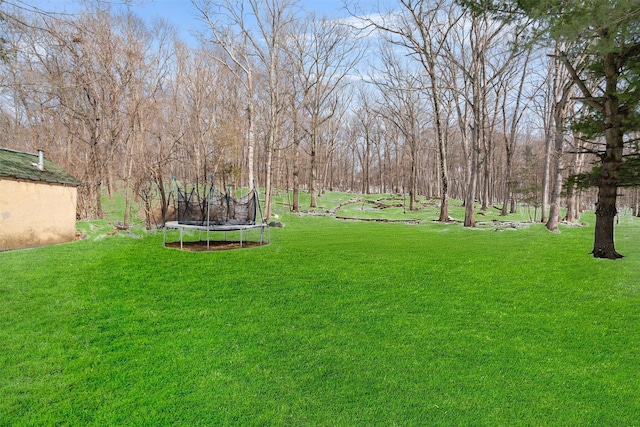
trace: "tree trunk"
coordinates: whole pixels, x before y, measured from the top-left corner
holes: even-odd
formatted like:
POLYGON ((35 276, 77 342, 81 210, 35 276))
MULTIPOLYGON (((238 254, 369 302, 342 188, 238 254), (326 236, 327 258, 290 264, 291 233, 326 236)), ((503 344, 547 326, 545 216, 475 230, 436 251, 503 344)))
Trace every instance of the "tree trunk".
POLYGON ((572 188, 567 188, 567 198, 566 196, 567 204, 567 208, 566 213, 564 219, 567 223, 574 223, 578 221, 579 217, 577 206, 578 204, 578 198, 574 188, 570 187, 572 188))
POLYGON ((272 188, 273 150, 271 146, 267 147, 267 151, 266 155, 267 157, 265 166, 266 170, 265 195, 265 220, 269 221, 271 217, 272 209, 272 188))
POLYGON ((548 220, 549 196, 550 181, 551 159, 552 143, 553 139, 551 135, 550 123, 545 131, 545 150, 544 165, 542 181, 542 192, 541 215, 541 222, 546 223, 548 220))
POLYGON ((369 194, 371 191, 370 176, 370 163, 371 139, 369 130, 365 128, 365 144, 363 156, 363 169, 362 190, 364 194, 369 194))
POLYGON ((97 137, 92 137, 92 146, 93 166, 95 173, 95 183, 94 194, 96 206, 96 217, 93 219, 103 219, 103 212, 101 200, 102 194, 102 183, 103 171, 102 164, 100 156, 100 146, 99 148, 97 137))
POLYGON ((617 186, 613 180, 609 179, 598 186, 598 199, 596 211, 596 219, 594 245, 592 253, 594 257, 599 258, 615 259, 624 257, 616 252, 614 241, 614 223, 617 212, 616 203, 617 186))
POLYGON ((566 108, 569 91, 567 88, 562 95, 559 101, 555 103, 553 116, 555 129, 554 136, 554 145, 550 156, 551 168, 553 172, 550 176, 550 181, 551 187, 549 217, 545 227, 552 232, 558 232, 558 224, 560 220, 560 201, 562 190, 562 172, 563 166, 562 161, 564 140, 565 136, 565 126, 566 108))
POLYGON ((482 173, 483 179, 481 183, 482 184, 481 201, 481 208, 480 208, 483 212, 488 210, 489 202, 490 197, 489 192, 491 181, 490 171, 491 159, 491 142, 488 141, 487 137, 486 132, 482 134, 484 135, 483 148, 484 154, 482 164, 482 173))
MULTIPOLYGON (((556 117, 556 128, 554 149, 552 154, 553 164, 552 185, 550 202, 549 217, 545 227, 552 232, 558 232, 558 224, 560 220, 560 202, 563 182, 562 179, 562 155, 564 139, 564 135, 563 122, 561 117, 556 117)), ((563 114, 562 112, 558 112, 556 116, 563 114)))
MULTIPOLYGON (((248 136, 247 156, 248 176, 248 183, 247 188, 250 189, 255 186, 254 171, 254 157, 255 135, 254 110, 254 104, 252 99, 250 98, 247 106, 248 136)), ((247 94, 249 97, 253 96, 252 92, 247 94)))
POLYGON ((478 166, 479 142, 478 127, 482 125, 477 121, 472 129, 471 146, 471 158, 469 174, 469 178, 466 197, 465 198, 465 210, 464 227, 475 227, 475 213, 474 215, 476 188, 478 177, 478 166))
MULTIPOLYGON (((481 93, 482 89, 480 85, 479 71, 476 69, 473 75, 473 103, 472 107, 473 121, 473 126, 471 132, 471 144, 470 149, 471 159, 469 167, 469 178, 466 197, 465 198, 465 210, 464 227, 475 227, 475 215, 474 211, 475 205, 475 200, 479 170, 479 159, 480 143, 483 138, 483 128, 481 100, 481 93)), ((480 66, 476 64, 476 67, 480 66)))
POLYGON ((313 208, 317 207, 317 138, 316 134, 317 129, 312 133, 311 138, 310 163, 310 207, 313 208))
POLYGON ((162 169, 160 165, 158 164, 154 171, 154 173, 160 196, 161 217, 161 221, 163 225, 166 223, 168 217, 169 207, 169 200, 168 200, 164 184, 162 169))
MULTIPOLYGON (((567 193, 566 197, 567 203, 567 211, 564 220, 569 223, 574 223, 578 222, 580 217, 579 200, 579 194, 575 185, 571 185, 566 188, 567 193)), ((581 173, 584 159, 584 154, 580 146, 578 149, 579 152, 573 157, 571 175, 575 175, 581 173)))
POLYGON ((412 156, 410 168, 410 176, 409 191, 410 199, 409 210, 412 211, 416 210, 416 203, 417 181, 417 175, 416 158, 416 153, 412 153, 412 156))
POLYGON ((447 142, 443 135, 442 126, 440 115, 440 101, 438 91, 436 87, 437 81, 434 75, 431 75, 433 88, 432 92, 434 112, 434 117, 436 136, 438 146, 439 162, 439 168, 441 181, 440 198, 440 212, 438 221, 443 222, 449 221, 448 205, 449 189, 449 183, 447 157, 447 142))
POLYGON ((475 227, 475 218, 474 213, 475 201, 476 187, 478 175, 477 164, 478 166, 478 150, 474 148, 471 154, 471 166, 470 175, 465 202, 465 210, 464 227, 475 227))
POLYGON ((552 114, 554 130, 554 143, 549 157, 551 173, 549 179, 550 188, 551 192, 549 201, 550 205, 548 221, 546 223, 546 228, 553 232, 558 232, 558 224, 560 220, 560 202, 562 190, 563 148, 565 138, 567 117, 569 108, 573 104, 569 100, 573 92, 572 90, 573 82, 564 83, 560 81, 561 75, 559 70, 560 66, 560 62, 556 60, 553 84, 553 91, 554 103, 552 107, 552 114))
POLYGON ((505 182, 504 189, 503 202, 500 216, 507 216, 508 212, 507 206, 508 206, 511 194, 511 190, 512 184, 511 182, 512 178, 512 151, 510 148, 509 142, 507 142, 506 153, 506 159, 505 182))
POLYGON ((293 155, 293 197, 291 210, 296 213, 299 212, 299 176, 300 172, 299 167, 299 148, 300 142, 297 136, 296 127, 298 126, 294 123, 294 132, 293 155))
POLYGON ((115 192, 115 187, 116 179, 114 178, 113 167, 112 165, 109 165, 107 171, 107 192, 109 200, 112 200, 115 192))
POLYGON ((612 53, 607 53, 604 59, 605 84, 604 107, 605 131, 606 150, 602 157, 602 168, 597 178, 598 186, 598 196, 596 212, 596 220, 594 241, 593 256, 597 258, 617 259, 624 257, 615 250, 614 237, 614 223, 617 212, 616 203, 618 184, 618 173, 622 160, 624 143, 622 129, 622 115, 619 110, 619 101, 615 95, 617 88, 619 70, 616 66, 616 56, 612 53))

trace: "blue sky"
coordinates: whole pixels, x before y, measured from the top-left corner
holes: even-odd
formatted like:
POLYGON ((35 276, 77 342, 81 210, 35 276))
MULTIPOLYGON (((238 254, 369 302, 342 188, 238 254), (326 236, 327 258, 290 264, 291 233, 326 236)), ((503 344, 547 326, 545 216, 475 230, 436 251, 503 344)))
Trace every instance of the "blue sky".
MULTIPOLYGON (((131 0, 128 8, 150 23, 157 18, 162 18, 175 26, 184 40, 189 43, 197 43, 191 35, 192 30, 198 25, 197 16, 197 11, 190 0, 131 0)), ((347 17, 346 11, 342 10, 343 0, 300 0, 300 4, 305 10, 312 11, 321 16, 334 17, 347 17)), ((68 0, 21 0, 25 4, 37 5, 45 10, 60 11, 64 10, 69 11, 73 9, 72 3, 68 0)), ((120 0, 107 0, 112 4, 117 4, 120 0)))
MULTIPOLYGON (((190 32, 194 27, 198 25, 197 16, 198 12, 190 0, 136 0, 130 9, 149 22, 158 17, 163 18, 175 26, 186 41, 190 38, 190 32)), ((342 10, 343 0, 300 0, 300 5, 306 10, 315 12, 320 16, 325 15, 328 17, 342 17, 347 16, 346 11, 342 10)))

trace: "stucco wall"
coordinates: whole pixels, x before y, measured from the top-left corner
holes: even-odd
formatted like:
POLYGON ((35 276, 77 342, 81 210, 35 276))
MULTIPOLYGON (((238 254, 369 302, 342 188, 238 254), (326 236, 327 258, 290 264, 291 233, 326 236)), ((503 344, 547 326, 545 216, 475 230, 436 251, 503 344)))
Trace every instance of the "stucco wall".
POLYGON ((40 246, 71 241, 75 239, 76 229, 76 217, 77 187, 6 179, 0 179, 0 251, 40 246))

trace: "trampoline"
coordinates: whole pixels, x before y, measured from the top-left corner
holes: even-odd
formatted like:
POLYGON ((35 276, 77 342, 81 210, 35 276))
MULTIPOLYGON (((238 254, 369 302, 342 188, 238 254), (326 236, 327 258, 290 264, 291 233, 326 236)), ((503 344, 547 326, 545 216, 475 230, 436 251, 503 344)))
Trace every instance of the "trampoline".
MULTIPOLYGON (((168 230, 175 230, 179 231, 179 249, 184 249, 186 243, 193 243, 193 237, 197 234, 197 242, 206 243, 206 251, 210 250, 213 242, 227 242, 228 233, 233 232, 239 234, 239 247, 241 248, 248 242, 249 234, 253 229, 259 232, 259 245, 269 243, 270 237, 269 226, 264 221, 259 201, 257 189, 254 187, 245 197, 235 198, 230 194, 230 189, 223 193, 212 184, 204 190, 204 194, 200 194, 194 185, 190 192, 177 186, 177 221, 167 221, 163 228, 164 236, 163 243, 166 248, 168 242, 168 230), (212 233, 223 233, 223 240, 211 240, 212 233), (185 243, 185 234, 189 237, 189 241, 185 243)), ((219 248, 219 244, 214 245, 219 248)))

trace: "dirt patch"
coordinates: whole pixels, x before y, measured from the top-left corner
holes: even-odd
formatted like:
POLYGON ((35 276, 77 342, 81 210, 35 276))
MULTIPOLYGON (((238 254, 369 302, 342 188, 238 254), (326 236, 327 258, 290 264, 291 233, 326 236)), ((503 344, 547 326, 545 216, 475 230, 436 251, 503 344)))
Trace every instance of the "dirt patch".
MULTIPOLYGON (((209 241, 209 248, 207 248, 207 241, 197 241, 195 242, 183 242, 183 246, 182 250, 189 251, 220 251, 236 249, 245 249, 266 245, 269 243, 264 243, 248 241, 243 241, 241 247, 239 241, 209 241)), ((180 241, 176 242, 166 242, 165 247, 173 248, 180 250, 180 241)))

